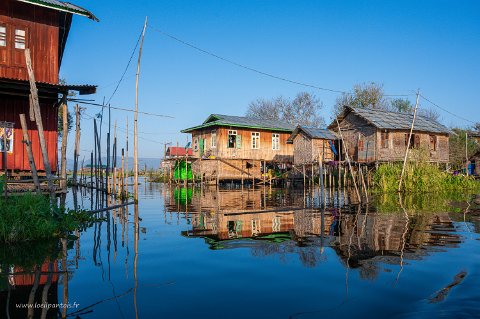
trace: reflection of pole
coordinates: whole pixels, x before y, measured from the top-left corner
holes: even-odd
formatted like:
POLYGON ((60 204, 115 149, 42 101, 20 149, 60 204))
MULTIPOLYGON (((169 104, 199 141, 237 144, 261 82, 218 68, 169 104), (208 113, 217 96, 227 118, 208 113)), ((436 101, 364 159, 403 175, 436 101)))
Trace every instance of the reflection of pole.
POLYGON ((7 186, 7 177, 8 172, 7 163, 7 150, 8 152, 7 146, 7 142, 6 131, 7 127, 6 122, 4 122, 3 129, 3 156, 4 176, 5 181, 4 186, 4 193, 5 199, 6 199, 8 195, 7 186))
POLYGON ((138 251, 139 229, 139 220, 138 203, 135 203, 134 208, 134 262, 134 298, 135 318, 139 319, 138 318, 137 293, 138 285, 137 269, 138 261, 138 251))
MULTIPOLYGON (((62 269, 64 273, 63 274, 63 304, 66 305, 68 304, 68 281, 67 260, 67 242, 66 238, 61 240, 62 244, 63 253, 62 260, 62 269)), ((67 307, 64 307, 62 311, 62 318, 66 318, 67 312, 67 307)))

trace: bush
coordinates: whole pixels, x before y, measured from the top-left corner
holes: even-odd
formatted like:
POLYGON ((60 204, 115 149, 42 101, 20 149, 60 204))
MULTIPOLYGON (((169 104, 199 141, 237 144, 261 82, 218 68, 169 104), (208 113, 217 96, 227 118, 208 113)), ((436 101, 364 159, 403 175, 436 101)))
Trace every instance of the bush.
POLYGON ((6 243, 19 242, 65 237, 72 231, 86 227, 97 219, 90 214, 84 211, 67 210, 58 208, 51 205, 48 197, 42 195, 26 194, 21 196, 14 196, 0 199, 0 242, 6 243))

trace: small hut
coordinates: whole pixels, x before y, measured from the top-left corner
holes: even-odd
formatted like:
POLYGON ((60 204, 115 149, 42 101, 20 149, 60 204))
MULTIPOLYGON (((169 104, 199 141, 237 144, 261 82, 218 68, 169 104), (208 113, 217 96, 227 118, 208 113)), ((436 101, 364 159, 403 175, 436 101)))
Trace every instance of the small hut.
POLYGON ((293 145, 294 149, 294 165, 301 165, 321 161, 333 161, 338 153, 335 146, 335 142, 337 139, 334 133, 327 129, 315 128, 307 127, 298 125, 286 142, 293 145))
POLYGON ((365 163, 402 161, 408 144, 414 150, 413 154, 430 162, 449 163, 449 139, 450 129, 431 119, 417 115, 412 136, 409 143, 409 134, 413 118, 413 114, 386 111, 384 110, 345 106, 344 111, 327 127, 339 134, 337 119, 341 129, 344 142, 350 158, 354 161, 365 163))
POLYGON ((471 176, 472 175, 480 176, 480 151, 477 151, 469 160, 468 172, 471 176))

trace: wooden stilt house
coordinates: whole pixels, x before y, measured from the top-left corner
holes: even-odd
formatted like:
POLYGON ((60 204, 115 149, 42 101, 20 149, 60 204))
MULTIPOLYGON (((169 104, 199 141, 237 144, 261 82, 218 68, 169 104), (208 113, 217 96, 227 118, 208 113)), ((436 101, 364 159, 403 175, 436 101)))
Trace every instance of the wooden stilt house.
POLYGON ((54 0, 1 0, 0 6, 0 141, 6 136, 7 143, 0 143, 1 152, 7 151, 7 166, 3 161, 3 156, 0 156, 0 167, 3 173, 5 166, 14 174, 29 174, 30 168, 23 140, 22 131, 18 114, 25 114, 31 121, 27 121, 34 158, 39 172, 44 170, 38 134, 29 102, 30 88, 25 55, 25 50, 29 48, 37 87, 40 107, 50 165, 55 172, 57 166, 58 112, 59 103, 66 103, 66 98, 69 91, 76 91, 80 94, 90 94, 95 93, 97 87, 90 85, 68 85, 59 83, 59 72, 67 39, 69 33, 73 15, 80 15, 98 21, 96 17, 87 10, 66 2, 54 0))
POLYGON ((334 133, 327 129, 315 128, 302 126, 298 126, 286 142, 293 145, 294 149, 294 164, 297 165, 309 164, 321 161, 332 161, 339 157, 335 144, 337 138, 334 133))
MULTIPOLYGON (((449 163, 449 138, 450 130, 440 123, 425 117, 417 115, 410 143, 408 143, 409 133, 413 118, 412 114, 401 113, 375 109, 357 108, 346 106, 341 114, 337 116, 345 145, 351 160, 363 163, 403 161, 407 145, 413 150, 412 157, 432 162, 449 163)), ((338 123, 335 119, 328 127, 340 137, 338 123)))
POLYGON ((226 180, 260 179, 264 177, 262 173, 274 168, 284 168, 293 162, 293 145, 286 143, 294 128, 288 124, 273 120, 259 119, 228 115, 212 114, 200 125, 183 130, 182 133, 192 133, 193 158, 197 160, 191 165, 195 175, 207 178, 226 180))

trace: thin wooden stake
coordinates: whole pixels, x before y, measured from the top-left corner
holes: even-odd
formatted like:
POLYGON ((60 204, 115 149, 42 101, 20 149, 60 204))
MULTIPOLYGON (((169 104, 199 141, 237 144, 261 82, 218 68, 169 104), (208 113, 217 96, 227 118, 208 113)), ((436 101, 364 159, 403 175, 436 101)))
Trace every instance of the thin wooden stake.
POLYGON ((32 172, 32 175, 37 194, 40 194, 41 192, 40 184, 33 154, 32 150, 31 143, 28 133, 28 129, 27 124, 25 117, 25 114, 20 114, 20 119, 23 135, 23 143, 25 143, 26 151, 27 149, 27 154, 29 161, 30 168, 32 172))
POLYGON ((137 67, 136 78, 136 93, 135 102, 134 125, 134 197, 137 202, 138 200, 138 91, 140 71, 140 65, 141 59, 144 40, 145 33, 148 20, 148 17, 146 17, 142 33, 142 37, 140 45, 139 52, 137 67))
POLYGON ((413 133, 414 125, 416 117, 418 106, 420 92, 418 89, 416 96, 416 102, 413 117, 409 135, 407 143, 403 165, 401 174, 398 188, 398 192, 402 191, 401 190, 403 179, 404 173, 409 151, 411 139, 413 133))
POLYGON ((60 188, 65 191, 67 187, 67 183, 66 160, 66 156, 68 136, 68 108, 66 98, 68 93, 63 93, 61 102, 62 112, 62 121, 63 126, 62 130, 61 155, 61 173, 60 188))
POLYGON ((78 161, 79 157, 80 137, 81 134, 80 129, 80 109, 78 103, 75 107, 76 119, 76 133, 75 137, 74 154, 74 161, 73 176, 73 180, 75 185, 78 184, 77 179, 78 161))

